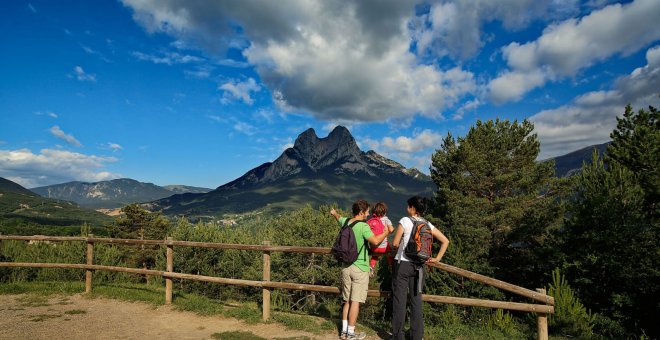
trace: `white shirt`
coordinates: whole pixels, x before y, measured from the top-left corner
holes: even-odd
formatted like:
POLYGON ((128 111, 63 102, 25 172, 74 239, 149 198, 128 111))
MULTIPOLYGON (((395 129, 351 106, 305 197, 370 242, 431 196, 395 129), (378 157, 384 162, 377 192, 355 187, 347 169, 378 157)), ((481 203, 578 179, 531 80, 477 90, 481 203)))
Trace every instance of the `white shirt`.
MULTIPOLYGON (((398 222, 403 228, 403 235, 401 239, 397 253, 394 259, 398 261, 402 261, 411 262, 404 254, 404 250, 410 238, 412 232, 413 224, 412 217, 404 217, 398 222)), ((428 221, 428 225, 430 228, 432 232, 436 228, 428 221)), ((414 218, 417 220, 422 220, 419 218, 414 218)))

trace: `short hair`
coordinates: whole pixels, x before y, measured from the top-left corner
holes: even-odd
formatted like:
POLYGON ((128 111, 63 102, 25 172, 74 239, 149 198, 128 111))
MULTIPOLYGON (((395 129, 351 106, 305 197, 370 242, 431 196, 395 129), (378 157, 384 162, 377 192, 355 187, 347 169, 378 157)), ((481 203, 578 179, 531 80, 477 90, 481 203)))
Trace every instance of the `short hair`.
POLYGON ((359 214, 360 212, 368 210, 370 207, 369 203, 365 200, 363 200, 361 199, 352 204, 352 211, 354 216, 359 214))
POLYGON ((415 208, 416 212, 420 215, 422 215, 426 212, 427 204, 427 199, 423 197, 418 196, 414 196, 410 198, 409 198, 407 202, 408 206, 411 207, 415 208))
POLYGON ((377 202, 374 206, 373 210, 372 212, 374 216, 382 217, 386 215, 388 210, 386 203, 382 202, 377 202))

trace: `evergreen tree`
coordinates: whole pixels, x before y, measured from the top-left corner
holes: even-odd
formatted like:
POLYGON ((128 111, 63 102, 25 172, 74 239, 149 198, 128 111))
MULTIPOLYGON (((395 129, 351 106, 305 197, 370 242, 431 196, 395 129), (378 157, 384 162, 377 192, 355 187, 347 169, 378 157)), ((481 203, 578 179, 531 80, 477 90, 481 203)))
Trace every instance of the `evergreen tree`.
MULTIPOLYGON (((110 233, 110 237, 117 238, 146 239, 150 239, 161 240, 165 239, 170 228, 170 222, 159 212, 150 212, 144 209, 138 204, 130 204, 121 209, 123 214, 109 229, 110 233)), ((140 246, 132 246, 125 252, 125 257, 128 262, 134 264, 135 267, 146 268, 151 268, 155 262, 159 246, 151 246, 144 245, 140 246)))
POLYGON ((610 135, 612 142, 607 150, 606 163, 617 163, 631 171, 637 178, 644 191, 645 205, 647 212, 656 219, 659 217, 660 208, 657 203, 660 197, 660 115, 657 109, 651 106, 648 111, 642 109, 635 113, 630 105, 627 105, 622 118, 617 117, 617 127, 610 135))
MULTIPOLYGON (((441 147, 432 157, 431 175, 438 187, 433 214, 440 218, 439 225, 445 228, 452 243, 452 247, 445 258, 451 264, 487 275, 496 277, 525 286, 543 287, 543 277, 549 275, 553 265, 548 257, 552 252, 552 232, 560 227, 562 208, 558 199, 561 181, 554 177, 554 162, 536 162, 540 146, 536 135, 532 134, 533 124, 529 122, 490 121, 484 122, 478 121, 463 138, 456 140, 450 135, 445 138, 441 147)), ((462 282, 456 282, 454 290, 465 290, 462 282)), ((479 296, 488 293, 476 291, 479 296)), ((468 290, 481 289, 474 286, 468 290)))
MULTIPOLYGON (((604 161, 595 153, 592 162, 583 166, 581 174, 574 179, 574 199, 569 208, 569 215, 564 232, 565 242, 563 249, 567 260, 564 270, 579 292, 582 301, 593 310, 622 325, 631 333, 639 335, 645 332, 653 338, 660 335, 657 321, 660 317, 658 305, 660 274, 660 225, 658 221, 658 171, 660 164, 658 153, 659 134, 657 109, 640 110, 636 115, 628 105, 623 118, 618 119, 617 129, 611 134, 613 142, 604 161)), ((603 330, 607 336, 616 337, 624 336, 615 329, 603 330)))

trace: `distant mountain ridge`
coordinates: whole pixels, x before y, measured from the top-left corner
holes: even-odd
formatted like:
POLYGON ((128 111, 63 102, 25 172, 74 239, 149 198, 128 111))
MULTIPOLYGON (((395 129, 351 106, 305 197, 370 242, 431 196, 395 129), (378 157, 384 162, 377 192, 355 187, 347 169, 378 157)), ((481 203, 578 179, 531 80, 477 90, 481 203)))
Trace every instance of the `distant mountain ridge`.
POLYGON ((9 232, 28 233, 32 232, 41 233, 44 226, 74 226, 78 228, 84 224, 99 227, 110 224, 114 219, 94 210, 83 208, 72 202, 68 201, 44 198, 12 181, 0 177, 0 226, 9 232))
POLYGON ((313 205, 339 203, 342 208, 348 208, 355 199, 363 198, 372 203, 383 199, 390 207, 391 211, 403 212, 406 198, 417 193, 429 196, 436 188, 430 177, 415 169, 407 169, 401 164, 380 155, 373 151, 364 152, 360 150, 354 138, 344 126, 337 126, 326 138, 319 138, 313 129, 308 129, 298 136, 292 148, 288 148, 274 161, 263 164, 249 171, 242 176, 206 194, 186 194, 173 196, 152 202, 146 205, 153 209, 161 209, 167 214, 175 215, 180 214, 189 216, 214 215, 230 212, 244 212, 266 207, 277 209, 297 208, 309 203, 313 205))
POLYGON ((598 151, 601 157, 606 153, 606 149, 612 142, 607 142, 602 144, 593 145, 580 149, 558 157, 552 158, 555 162, 555 175, 558 177, 564 177, 573 175, 580 172, 584 162, 591 162, 594 149, 598 151))
POLYGON ((91 183, 83 182, 71 182, 47 186, 32 188, 32 191, 44 197, 65 200, 75 202, 85 207, 97 209, 98 208, 117 208, 128 204, 152 201, 170 196, 179 193, 193 192, 197 193, 210 191, 211 189, 184 186, 182 185, 173 185, 165 187, 161 187, 151 183, 145 183, 126 178, 91 183))
POLYGON ((10 180, 0 177, 0 191, 5 192, 11 192, 18 193, 26 195, 31 195, 35 196, 36 194, 33 192, 14 182, 10 180))

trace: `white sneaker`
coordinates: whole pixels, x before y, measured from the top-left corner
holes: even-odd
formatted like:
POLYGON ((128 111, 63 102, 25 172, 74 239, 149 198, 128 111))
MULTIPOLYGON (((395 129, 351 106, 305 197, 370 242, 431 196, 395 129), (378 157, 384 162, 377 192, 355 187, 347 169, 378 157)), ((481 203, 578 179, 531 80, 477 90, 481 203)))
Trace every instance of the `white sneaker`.
POLYGON ((347 338, 345 339, 352 340, 360 340, 366 338, 366 333, 364 332, 359 332, 361 333, 356 333, 348 334, 347 338))

